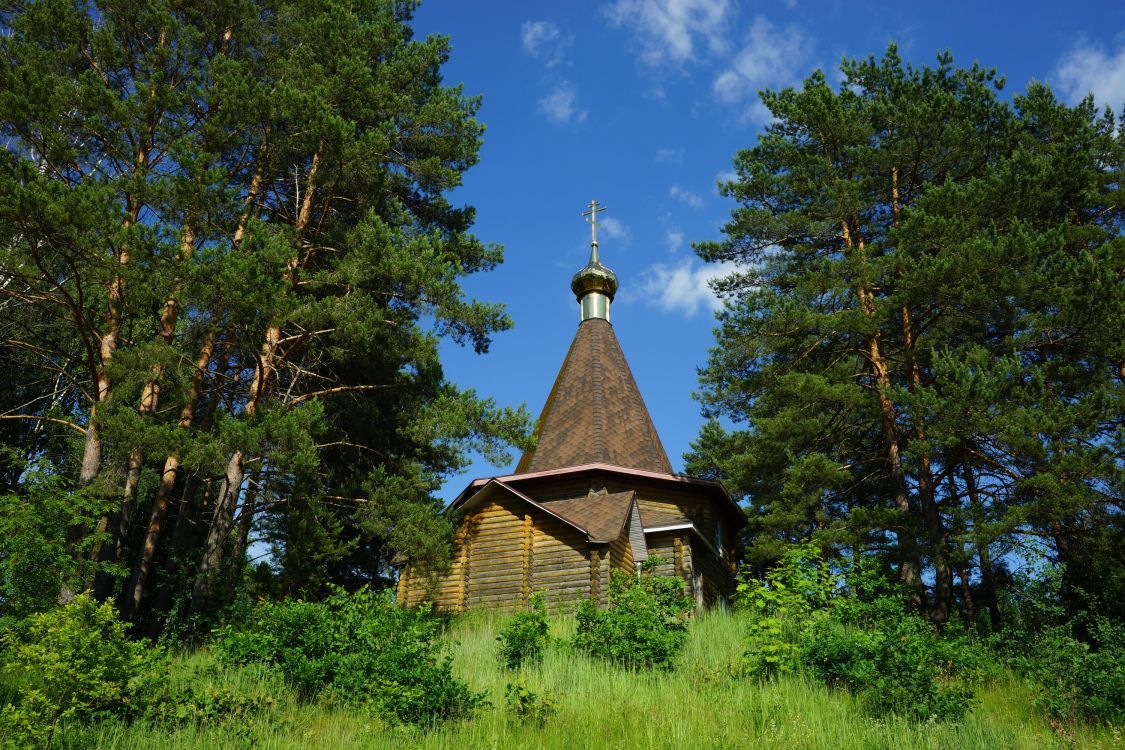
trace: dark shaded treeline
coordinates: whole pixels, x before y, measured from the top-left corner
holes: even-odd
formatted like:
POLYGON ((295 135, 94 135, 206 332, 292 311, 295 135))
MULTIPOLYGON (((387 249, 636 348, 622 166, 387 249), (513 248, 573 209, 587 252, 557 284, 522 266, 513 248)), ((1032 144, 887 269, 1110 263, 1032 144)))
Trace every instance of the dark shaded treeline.
POLYGON ((383 1, 47 2, 8 2, 0 14, 0 308, 0 441, 5 447, 0 475, 6 530, 4 605, 33 607, 88 589, 116 601, 125 617, 159 631, 166 613, 207 615, 228 601, 242 575, 250 541, 272 551, 272 573, 259 584, 274 595, 316 593, 329 581, 352 585, 386 576, 394 553, 442 558, 450 535, 432 492, 442 476, 461 467, 470 448, 496 456, 527 434, 528 416, 458 389, 444 378, 436 347, 446 337, 486 352, 491 336, 511 324, 501 305, 466 299, 458 281, 500 263, 502 248, 483 244, 469 232, 475 215, 445 198, 476 159, 483 127, 474 119, 479 100, 441 82, 447 38, 413 39, 409 24, 415 3, 383 1), (34 573, 16 563, 41 555, 34 573))

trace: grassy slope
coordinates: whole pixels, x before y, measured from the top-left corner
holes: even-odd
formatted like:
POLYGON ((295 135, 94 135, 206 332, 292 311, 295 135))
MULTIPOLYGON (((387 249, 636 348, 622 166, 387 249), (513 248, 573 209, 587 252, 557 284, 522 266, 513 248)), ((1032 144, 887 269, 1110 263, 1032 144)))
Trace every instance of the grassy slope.
MULTIPOLYGON (((395 748, 537 748, 575 750, 590 748, 765 748, 846 750, 852 748, 1023 748, 1041 750, 1057 747, 1106 748, 1125 746, 1121 730, 1085 730, 1069 738, 1059 737, 1030 707, 1027 691, 1013 681, 982 688, 977 707, 963 723, 946 725, 912 725, 897 721, 874 721, 863 716, 849 696, 794 678, 768 683, 728 678, 728 665, 738 658, 742 628, 736 616, 712 614, 695 620, 681 667, 671 674, 637 674, 579 656, 564 647, 555 647, 540 666, 525 670, 522 679, 529 690, 552 695, 559 713, 542 728, 514 723, 504 701, 505 685, 515 677, 497 666, 495 634, 502 620, 477 612, 458 621, 452 631, 455 673, 488 694, 493 705, 474 720, 430 730, 387 727, 356 712, 325 703, 298 705, 290 693, 255 671, 216 672, 214 680, 237 680, 246 690, 273 695, 278 709, 251 722, 179 729, 103 726, 95 730, 97 746, 105 748, 395 748)), ((552 622, 552 635, 568 639, 574 622, 562 617, 552 622)), ((212 658, 201 652, 187 658, 199 663, 212 658)))

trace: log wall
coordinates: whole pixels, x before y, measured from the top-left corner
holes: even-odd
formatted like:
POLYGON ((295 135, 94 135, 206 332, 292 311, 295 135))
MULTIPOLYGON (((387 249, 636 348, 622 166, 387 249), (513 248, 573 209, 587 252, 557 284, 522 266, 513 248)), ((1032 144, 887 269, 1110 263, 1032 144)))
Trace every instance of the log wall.
MULTIPOLYGON (((583 532, 505 492, 496 492, 480 507, 468 513, 455 536, 450 571, 439 576, 407 565, 400 575, 399 600, 410 605, 429 602, 442 609, 458 611, 468 608, 516 609, 524 607, 531 593, 542 592, 550 610, 569 610, 581 599, 591 597, 604 604, 612 570, 634 571, 634 551, 627 535, 608 545, 589 545, 583 532)), ((550 478, 521 485, 521 489, 548 506, 551 501, 586 496, 594 483, 609 492, 634 490, 642 519, 651 525, 653 519, 687 517, 710 541, 714 539, 718 514, 713 497, 694 488, 586 475, 550 478)), ((723 523, 723 559, 717 559, 700 540, 684 530, 643 536, 648 555, 659 555, 667 560, 656 573, 681 577, 689 594, 695 595, 696 572, 702 573, 701 596, 705 606, 711 606, 733 591, 733 523, 723 523)))
POLYGON ((535 518, 532 552, 531 577, 531 592, 542 592, 549 609, 553 611, 565 610, 574 606, 578 600, 591 596, 590 550, 584 534, 554 517, 537 511, 535 518))
POLYGON ((488 607, 495 609, 507 609, 521 606, 524 602, 523 594, 528 588, 527 578, 528 564, 526 558, 527 546, 524 542, 526 529, 525 515, 528 505, 516 498, 499 494, 471 515, 476 527, 471 539, 468 568, 465 583, 464 608, 488 607))

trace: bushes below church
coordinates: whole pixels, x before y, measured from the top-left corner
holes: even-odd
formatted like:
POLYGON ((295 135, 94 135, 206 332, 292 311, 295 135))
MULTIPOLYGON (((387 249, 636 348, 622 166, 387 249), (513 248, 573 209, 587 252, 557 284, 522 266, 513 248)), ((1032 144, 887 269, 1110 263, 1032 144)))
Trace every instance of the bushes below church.
POLYGON ((981 646, 964 637, 939 637, 930 623, 905 610, 903 599, 888 582, 857 567, 846 577, 834 575, 814 547, 792 548, 777 566, 760 579, 743 577, 736 602, 751 618, 743 667, 751 675, 768 676, 782 672, 802 671, 828 686, 853 692, 870 715, 896 715, 915 720, 957 720, 971 707, 974 685, 993 662, 981 646))
POLYGON ((760 578, 742 577, 736 602, 749 621, 741 671, 764 679, 785 672, 803 672, 829 687, 854 693, 868 713, 879 717, 893 715, 919 721, 960 719, 972 707, 977 687, 1008 670, 1024 678, 1037 705, 1057 727, 1072 727, 1080 722, 1120 725, 1125 719, 1125 626, 1104 617, 1068 613, 1058 604, 1060 571, 1044 569, 1039 579, 1025 583, 1027 595, 1009 602, 1006 629, 985 635, 970 633, 960 623, 950 622, 943 633, 907 608, 903 591, 859 565, 834 574, 813 546, 792 548, 779 564, 760 578))
POLYGON ((644 565, 640 576, 634 577, 616 570, 612 574, 607 607, 599 609, 589 600, 581 601, 577 611, 577 630, 573 643, 575 647, 594 656, 606 658, 631 667, 670 669, 679 653, 687 636, 687 616, 694 606, 690 598, 685 595, 682 580, 652 574, 659 562, 659 558, 651 558, 644 565))
POLYGON ((82 594, 67 606, 32 615, 8 628, 0 638, 6 694, 0 702, 0 741, 7 747, 48 747, 61 726, 114 717, 130 717, 144 711, 147 696, 161 680, 166 664, 161 653, 126 637, 125 628, 111 605, 97 603, 87 594, 82 594))
POLYGON ((243 626, 229 626, 221 630, 216 644, 222 659, 231 664, 263 663, 275 669, 306 698, 329 695, 337 702, 356 705, 392 722, 417 723, 466 717, 484 703, 484 698, 452 675, 450 660, 439 640, 441 623, 426 610, 397 607, 389 596, 363 591, 351 594, 339 589, 322 603, 292 600, 262 603, 243 626))
POLYGON ((337 590, 324 602, 285 601, 265 603, 252 610, 244 624, 219 629, 214 646, 219 658, 201 652, 193 657, 171 658, 160 645, 128 638, 113 606, 83 594, 70 603, 8 624, 0 637, 0 747, 51 747, 59 734, 80 734, 93 723, 139 723, 162 727, 200 724, 229 726, 231 732, 245 731, 257 721, 273 722, 280 696, 290 695, 286 683, 300 699, 355 706, 390 723, 425 724, 436 720, 466 717, 486 701, 453 675, 441 636, 441 622, 425 611, 397 607, 389 597, 365 591, 352 594, 337 590))

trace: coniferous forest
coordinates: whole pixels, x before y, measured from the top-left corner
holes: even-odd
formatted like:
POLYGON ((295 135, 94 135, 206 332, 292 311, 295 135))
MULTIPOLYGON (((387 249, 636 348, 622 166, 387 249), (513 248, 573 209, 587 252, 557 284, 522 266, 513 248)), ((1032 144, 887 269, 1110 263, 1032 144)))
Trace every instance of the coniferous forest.
POLYGON ((677 582, 650 573, 614 581, 607 608, 548 615, 533 596, 527 613, 443 615, 393 604, 394 562, 448 565, 453 529, 434 491, 480 452, 500 466, 532 442, 531 415, 461 388, 443 370, 438 346, 449 340, 481 352, 512 323, 501 300, 471 299, 460 284, 502 262, 502 250, 473 236, 474 210, 449 198, 481 149, 480 100, 442 81, 451 41, 412 34, 413 2, 374 0, 178 3, 15 1, 0 5, 0 618, 0 743, 15 747, 136 747, 173 746, 580 746, 975 747, 1116 747, 1125 731, 1125 245, 1125 138, 1112 111, 1063 101, 1044 83, 1010 94, 1000 73, 939 54, 929 66, 908 65, 892 46, 879 56, 842 61, 838 85, 817 70, 798 87, 760 93, 774 120, 734 158, 734 178, 720 186, 732 209, 720 237, 696 238, 699 257, 735 269, 713 283, 724 301, 698 394, 708 421, 685 458, 688 475, 722 480, 747 513, 732 609, 696 614, 677 582))

